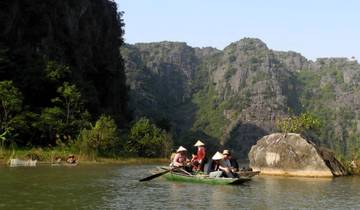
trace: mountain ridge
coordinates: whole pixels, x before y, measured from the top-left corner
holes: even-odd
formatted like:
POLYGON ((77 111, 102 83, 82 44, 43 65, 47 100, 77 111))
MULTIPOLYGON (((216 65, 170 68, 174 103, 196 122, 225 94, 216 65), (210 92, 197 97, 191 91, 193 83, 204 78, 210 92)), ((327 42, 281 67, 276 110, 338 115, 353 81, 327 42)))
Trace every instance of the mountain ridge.
MULTIPOLYGON (((330 121, 330 125, 324 127, 318 143, 326 145, 344 155, 346 151, 357 146, 340 143, 348 136, 356 137, 358 131, 352 128, 355 121, 346 126, 337 126, 340 121, 346 121, 346 117, 337 117, 339 110, 329 105, 338 104, 341 96, 347 109, 356 112, 358 103, 354 98, 359 98, 357 81, 359 76, 360 66, 357 62, 346 58, 322 58, 312 61, 307 59, 299 53, 291 51, 286 52, 269 49, 260 39, 245 38, 230 44, 221 51, 214 48, 193 48, 182 42, 166 42, 132 45, 135 49, 140 48, 139 55, 145 64, 148 74, 152 79, 146 81, 134 76, 134 71, 145 77, 144 70, 127 66, 133 60, 128 56, 129 52, 136 53, 129 48, 123 48, 122 53, 125 61, 128 83, 141 82, 144 86, 131 86, 130 91, 130 106, 135 110, 136 116, 146 115, 151 118, 166 118, 172 125, 176 143, 191 146, 190 142, 199 137, 208 138, 212 144, 222 147, 230 147, 243 157, 258 138, 268 133, 276 131, 275 120, 291 115, 307 111, 317 114, 324 122, 330 121), (334 140, 329 140, 325 130, 334 129, 338 127, 334 140), (152 101, 153 106, 141 106, 138 101, 147 102, 152 101), (163 94, 164 88, 168 94, 163 94), (148 90, 143 89, 148 85, 148 90)), ((357 116, 351 120, 357 120, 357 116)))

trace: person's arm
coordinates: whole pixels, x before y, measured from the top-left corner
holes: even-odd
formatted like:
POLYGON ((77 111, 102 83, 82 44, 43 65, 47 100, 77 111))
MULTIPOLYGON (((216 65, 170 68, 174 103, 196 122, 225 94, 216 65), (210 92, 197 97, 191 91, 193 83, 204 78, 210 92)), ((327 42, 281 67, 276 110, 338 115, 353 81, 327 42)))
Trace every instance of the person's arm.
POLYGON ((184 165, 183 164, 179 162, 180 156, 180 155, 181 154, 177 153, 174 158, 173 161, 173 165, 177 167, 180 166, 184 165))

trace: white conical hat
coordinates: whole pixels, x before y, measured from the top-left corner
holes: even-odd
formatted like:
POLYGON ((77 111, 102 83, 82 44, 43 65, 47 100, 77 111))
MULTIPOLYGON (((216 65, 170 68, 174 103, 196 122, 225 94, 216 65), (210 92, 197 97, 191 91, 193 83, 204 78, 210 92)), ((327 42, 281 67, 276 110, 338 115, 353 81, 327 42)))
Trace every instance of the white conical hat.
POLYGON ((187 151, 187 149, 181 146, 177 149, 177 151, 175 152, 187 151))
POLYGON ((194 146, 204 146, 205 144, 199 140, 198 140, 194 146))
POLYGON ((212 158, 214 160, 220 160, 224 158, 224 155, 221 153, 217 151, 212 158))

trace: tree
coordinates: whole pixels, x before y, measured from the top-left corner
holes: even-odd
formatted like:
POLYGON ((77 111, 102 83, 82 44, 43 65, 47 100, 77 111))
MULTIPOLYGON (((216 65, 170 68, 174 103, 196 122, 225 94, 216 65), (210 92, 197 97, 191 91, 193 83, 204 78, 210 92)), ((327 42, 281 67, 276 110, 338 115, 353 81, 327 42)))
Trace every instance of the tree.
POLYGON ((64 117, 64 112, 61 108, 57 107, 53 107, 49 108, 44 108, 41 113, 37 121, 33 123, 35 124, 34 125, 40 132, 40 136, 41 142, 36 142, 43 145, 54 144, 56 143, 56 139, 63 135, 65 125, 63 121, 64 117))
POLYGON ((41 144, 47 143, 44 145, 51 144, 55 144, 57 140, 71 143, 71 139, 79 134, 82 129, 89 126, 90 114, 86 110, 84 111, 82 106, 81 95, 75 85, 72 85, 67 82, 64 82, 63 85, 57 88, 57 92, 60 96, 50 100, 54 103, 54 107, 47 107, 43 108, 38 121, 34 123, 35 127, 40 131, 41 144))
POLYGON ((142 118, 136 122, 132 127, 129 134, 128 138, 127 149, 128 151, 136 154, 142 157, 156 157, 168 155, 166 153, 170 152, 170 149, 172 144, 172 140, 170 136, 164 131, 158 128, 146 118, 142 118))
POLYGON ((57 91, 60 95, 60 98, 57 98, 53 99, 53 102, 61 102, 65 109, 66 123, 67 125, 69 122, 70 117, 74 118, 74 114, 78 113, 80 110, 81 100, 81 96, 80 92, 76 87, 75 85, 71 85, 67 82, 65 82, 62 86, 57 89, 57 91))
POLYGON ((20 91, 14 86, 12 81, 8 81, 6 80, 0 82, 0 131, 5 131, 3 130, 7 128, 7 125, 9 121, 15 114, 19 113, 22 109, 22 95, 20 91))
POLYGON ((68 74, 71 72, 69 66, 62 65, 57 63, 58 62, 52 61, 48 61, 48 62, 45 69, 46 78, 50 80, 51 81, 58 81, 62 79, 68 74))
POLYGON ((116 124, 114 120, 109 116, 102 115, 96 122, 95 126, 91 126, 91 129, 83 129, 80 133, 79 144, 80 142, 80 150, 88 154, 91 154, 105 156, 109 156, 114 155, 119 152, 121 146, 120 141, 118 129, 116 124))

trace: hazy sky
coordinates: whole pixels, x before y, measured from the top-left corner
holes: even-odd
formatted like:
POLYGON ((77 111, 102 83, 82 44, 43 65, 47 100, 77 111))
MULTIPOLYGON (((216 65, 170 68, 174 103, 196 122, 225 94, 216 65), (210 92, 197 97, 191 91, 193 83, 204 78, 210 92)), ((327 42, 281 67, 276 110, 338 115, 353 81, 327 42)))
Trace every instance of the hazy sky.
POLYGON ((259 38, 265 42, 270 49, 286 51, 290 50, 299 52, 309 59, 314 59, 320 57, 349 57, 354 56, 360 61, 360 1, 356 0, 240 0, 116 0, 119 10, 125 12, 123 17, 125 24, 125 41, 129 43, 163 41, 176 41, 187 42, 189 46, 198 47, 212 46, 221 49, 233 42, 245 37, 254 37, 259 38))

